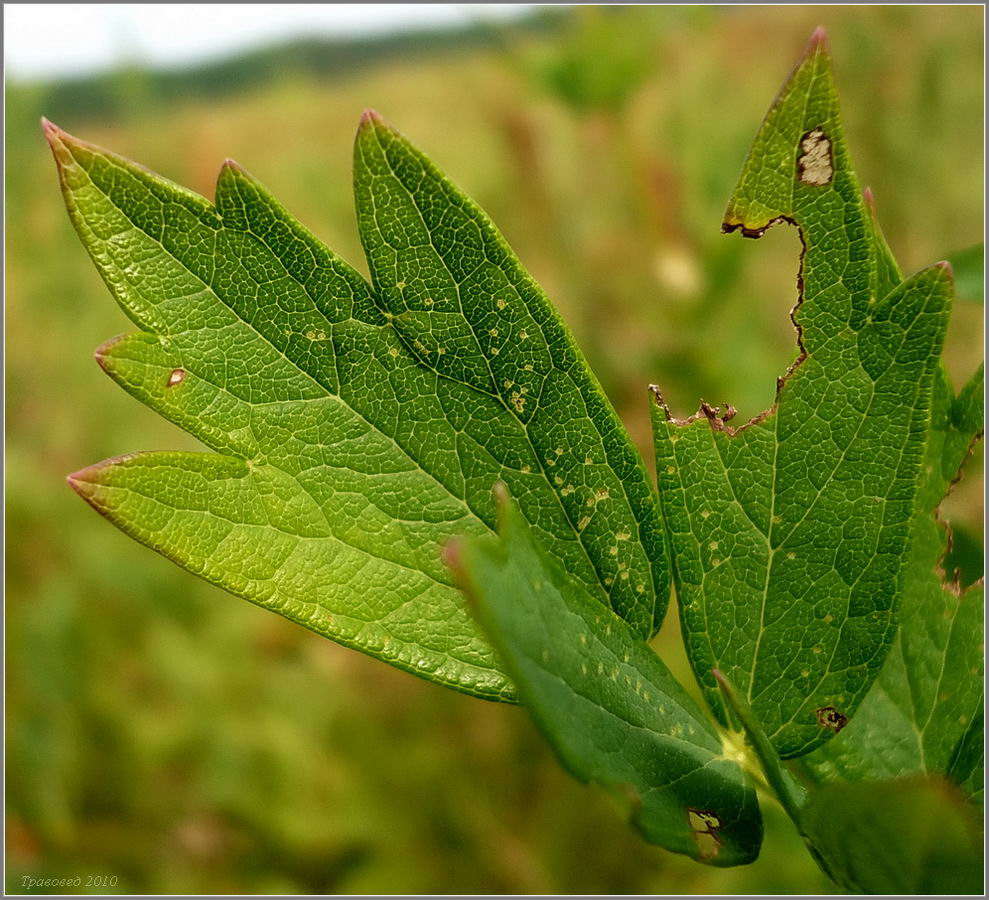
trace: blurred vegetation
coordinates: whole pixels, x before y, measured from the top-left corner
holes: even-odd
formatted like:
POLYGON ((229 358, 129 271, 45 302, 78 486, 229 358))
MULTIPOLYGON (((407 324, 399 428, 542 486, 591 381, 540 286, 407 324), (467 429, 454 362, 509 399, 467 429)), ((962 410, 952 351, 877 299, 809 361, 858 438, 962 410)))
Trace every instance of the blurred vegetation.
MULTIPOLYGON (((361 108, 376 106, 486 208, 557 304, 649 461, 646 383, 659 382, 678 413, 692 412, 700 398, 732 401, 744 417, 771 403, 776 378, 795 357, 794 334, 786 313, 794 302, 799 241, 781 225, 757 244, 719 234, 721 213, 761 116, 816 24, 830 31, 849 142, 863 183, 872 185, 890 242, 907 272, 980 241, 983 221, 982 10, 977 7, 582 7, 532 28, 481 28, 455 38, 286 46, 186 72, 148 72, 135 65, 94 80, 7 86, 7 889, 20 891, 21 876, 117 875, 119 892, 814 893, 830 888, 771 801, 763 857, 749 868, 711 870, 646 845, 620 821, 602 795, 565 777, 521 710, 462 698, 346 650, 194 579, 101 521, 64 486, 64 474, 105 457, 135 449, 197 449, 195 442, 111 385, 89 358, 93 347, 132 326, 116 308, 68 224, 38 121, 41 114, 209 196, 221 159, 236 157, 333 248, 363 269, 352 208, 349 152, 361 108)), ((956 527, 954 564, 971 580, 981 571, 981 461, 976 459, 944 508, 956 527)), ((946 362, 958 384, 981 360, 982 304, 956 303, 946 362)), ((682 678, 689 676, 672 618, 656 644, 682 678)))

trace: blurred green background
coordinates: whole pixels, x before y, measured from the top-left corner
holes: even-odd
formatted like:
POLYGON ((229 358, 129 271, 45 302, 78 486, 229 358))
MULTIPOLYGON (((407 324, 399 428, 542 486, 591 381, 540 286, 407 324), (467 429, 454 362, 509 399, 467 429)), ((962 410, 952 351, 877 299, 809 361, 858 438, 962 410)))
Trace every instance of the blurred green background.
MULTIPOLYGON (((90 359, 97 344, 132 327, 114 304, 69 225, 37 119, 42 115, 208 196, 221 160, 231 156, 260 178, 301 221, 363 271, 350 190, 351 141, 362 108, 373 106, 424 150, 487 210, 562 312, 648 461, 646 384, 659 383, 678 414, 693 412, 700 398, 731 401, 747 417, 772 402, 776 378, 794 358, 793 306, 799 242, 792 229, 776 228, 758 243, 719 234, 721 214, 761 117, 816 25, 830 33, 848 140, 862 183, 872 185, 891 245, 907 273, 981 240, 983 217, 983 11, 979 6, 881 7, 592 7, 548 12, 529 24, 337 44, 304 41, 181 72, 153 72, 135 66, 72 82, 7 84, 7 890, 19 892, 22 877, 117 876, 116 892, 811 893, 831 890, 778 810, 768 802, 765 854, 751 867, 711 870, 644 844, 616 815, 605 796, 564 776, 522 710, 457 696, 342 648, 201 582, 117 532, 68 491, 63 475, 101 458, 137 449, 197 449, 197 443, 113 386, 90 359)), ((944 508, 956 528, 955 563, 969 580, 981 570, 981 463, 976 459, 944 508)), ((946 360, 957 385, 982 356, 981 278, 972 278, 953 315, 946 360)), ((670 620, 656 644, 682 678, 688 676, 675 622, 670 620)))

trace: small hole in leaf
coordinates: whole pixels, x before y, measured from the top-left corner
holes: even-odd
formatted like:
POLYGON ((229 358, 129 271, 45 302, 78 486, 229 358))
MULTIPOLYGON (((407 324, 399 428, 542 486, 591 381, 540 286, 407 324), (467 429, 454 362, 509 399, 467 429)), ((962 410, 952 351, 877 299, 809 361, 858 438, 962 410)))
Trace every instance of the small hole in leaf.
POLYGON ((816 716, 818 723, 821 727, 827 728, 837 733, 843 729, 848 721, 847 717, 833 707, 828 706, 816 710, 816 716))

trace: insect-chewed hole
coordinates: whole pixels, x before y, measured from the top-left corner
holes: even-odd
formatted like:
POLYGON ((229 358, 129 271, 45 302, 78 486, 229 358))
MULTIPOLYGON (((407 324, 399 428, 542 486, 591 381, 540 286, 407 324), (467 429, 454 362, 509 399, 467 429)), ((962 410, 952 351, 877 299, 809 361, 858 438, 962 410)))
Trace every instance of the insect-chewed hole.
POLYGON ((846 716, 833 707, 830 706, 817 709, 815 714, 818 724, 822 727, 827 728, 837 733, 847 725, 848 720, 846 716))

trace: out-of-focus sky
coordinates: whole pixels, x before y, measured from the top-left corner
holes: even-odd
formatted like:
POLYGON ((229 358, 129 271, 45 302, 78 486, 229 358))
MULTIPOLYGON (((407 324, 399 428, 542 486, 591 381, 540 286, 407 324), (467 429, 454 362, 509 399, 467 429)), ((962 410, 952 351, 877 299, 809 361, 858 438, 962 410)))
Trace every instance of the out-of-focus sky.
POLYGON ((21 79, 47 78, 96 72, 124 62, 163 66, 192 63, 280 40, 303 36, 341 37, 445 26, 453 27, 483 18, 505 20, 529 14, 533 4, 495 5, 471 4, 5 4, 3 14, 6 76, 21 79))

